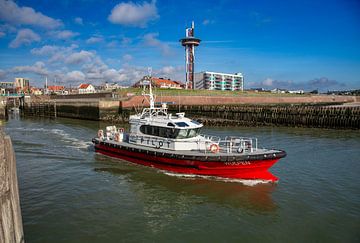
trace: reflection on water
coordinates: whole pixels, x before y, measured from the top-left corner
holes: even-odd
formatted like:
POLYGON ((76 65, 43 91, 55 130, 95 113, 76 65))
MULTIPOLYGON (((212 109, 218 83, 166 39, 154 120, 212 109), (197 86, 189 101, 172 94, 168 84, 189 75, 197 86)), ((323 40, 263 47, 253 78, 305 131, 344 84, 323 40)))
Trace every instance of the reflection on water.
POLYGON ((132 165, 118 165, 114 163, 106 164, 106 162, 100 160, 102 167, 97 167, 93 169, 98 172, 107 172, 116 175, 123 175, 130 184, 130 189, 136 196, 138 201, 142 202, 144 206, 143 210, 146 223, 148 228, 155 233, 161 231, 173 222, 191 214, 193 209, 194 205, 209 204, 215 204, 219 207, 224 207, 239 208, 255 213, 269 213, 276 210, 276 206, 271 197, 271 193, 275 188, 276 184, 260 184, 253 186, 246 186, 239 183, 214 181, 213 180, 198 178, 177 178, 166 175, 154 169, 147 169, 144 172, 140 166, 132 165))
POLYGON ((233 182, 227 182, 194 177, 195 178, 186 178, 182 177, 178 178, 171 177, 159 171, 152 170, 147 173, 142 173, 136 170, 118 168, 114 165, 111 167, 98 167, 94 169, 95 171, 108 172, 114 174, 119 174, 126 175, 129 180, 144 183, 143 188, 145 192, 136 192, 142 195, 147 192, 146 189, 154 188, 154 185, 175 193, 182 196, 186 196, 200 198, 207 202, 216 203, 227 206, 244 208, 260 212, 267 212, 275 210, 276 206, 271 197, 271 192, 276 188, 276 183, 259 184, 252 186, 242 185, 241 183, 233 182))

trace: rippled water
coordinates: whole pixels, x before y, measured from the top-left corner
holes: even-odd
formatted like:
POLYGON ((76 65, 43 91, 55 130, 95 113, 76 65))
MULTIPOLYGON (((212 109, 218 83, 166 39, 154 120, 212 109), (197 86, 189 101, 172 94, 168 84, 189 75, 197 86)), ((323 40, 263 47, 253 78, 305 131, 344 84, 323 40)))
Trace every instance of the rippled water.
POLYGON ((189 177, 181 177, 95 154, 90 141, 98 129, 106 125, 95 122, 66 119, 18 119, 12 118, 5 126, 6 133, 11 136, 16 153, 24 231, 26 242, 215 242, 360 242, 360 131, 352 131, 294 128, 273 128, 269 127, 253 128, 209 128, 206 132, 216 135, 238 135, 259 137, 260 145, 287 150, 288 156, 277 163, 271 170, 280 180, 278 184, 246 183, 189 177))

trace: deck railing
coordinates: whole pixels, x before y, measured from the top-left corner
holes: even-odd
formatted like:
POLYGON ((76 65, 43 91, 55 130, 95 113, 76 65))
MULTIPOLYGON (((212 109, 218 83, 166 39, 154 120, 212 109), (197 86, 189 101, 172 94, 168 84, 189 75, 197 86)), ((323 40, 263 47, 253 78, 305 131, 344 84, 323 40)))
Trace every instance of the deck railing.
POLYGON ((211 145, 215 144, 219 148, 217 152, 226 153, 234 153, 253 152, 257 150, 258 145, 257 138, 242 137, 238 137, 228 136, 223 139, 217 136, 206 135, 200 134, 201 138, 197 140, 177 140, 169 138, 165 138, 153 136, 139 135, 123 136, 133 143, 137 143, 139 141, 150 141, 148 145, 153 145, 153 147, 158 147, 155 145, 162 144, 166 144, 169 142, 173 143, 174 142, 193 144, 197 145, 195 150, 204 152, 205 153, 211 153, 211 145))

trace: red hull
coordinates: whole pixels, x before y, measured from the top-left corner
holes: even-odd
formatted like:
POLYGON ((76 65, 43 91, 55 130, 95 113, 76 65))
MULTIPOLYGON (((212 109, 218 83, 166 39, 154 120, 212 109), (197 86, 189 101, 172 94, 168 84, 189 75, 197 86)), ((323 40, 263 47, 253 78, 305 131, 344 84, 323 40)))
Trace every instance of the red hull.
POLYGON ((281 158, 261 160, 242 161, 222 162, 220 161, 208 162, 184 159, 166 158, 161 156, 151 155, 145 153, 116 148, 100 144, 95 144, 95 151, 108 156, 122 159, 124 160, 143 165, 177 173, 198 175, 205 176, 211 176, 236 179, 249 179, 253 180, 255 179, 268 180, 274 182, 279 179, 272 174, 267 170, 281 158))

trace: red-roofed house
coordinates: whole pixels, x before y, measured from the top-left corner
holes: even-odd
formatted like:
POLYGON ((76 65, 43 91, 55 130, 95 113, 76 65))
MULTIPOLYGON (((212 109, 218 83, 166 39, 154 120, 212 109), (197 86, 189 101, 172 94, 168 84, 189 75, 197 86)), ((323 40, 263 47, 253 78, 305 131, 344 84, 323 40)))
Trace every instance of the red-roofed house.
POLYGON ((93 85, 89 84, 81 84, 78 86, 78 90, 79 94, 84 94, 95 93, 96 91, 93 85))
MULTIPOLYGON (((153 77, 151 78, 152 82, 152 85, 158 88, 177 89, 181 89, 184 87, 182 83, 181 82, 163 78, 159 78, 153 77)), ((143 85, 143 82, 147 80, 147 77, 143 77, 142 79, 134 84, 134 87, 139 87, 143 85)))
POLYGON ((31 87, 30 89, 30 93, 34 95, 42 95, 43 93, 41 89, 35 87, 31 87))
POLYGON ((47 89, 47 93, 52 94, 56 94, 60 95, 64 94, 65 88, 64 86, 60 86, 54 85, 52 86, 48 86, 47 89))

